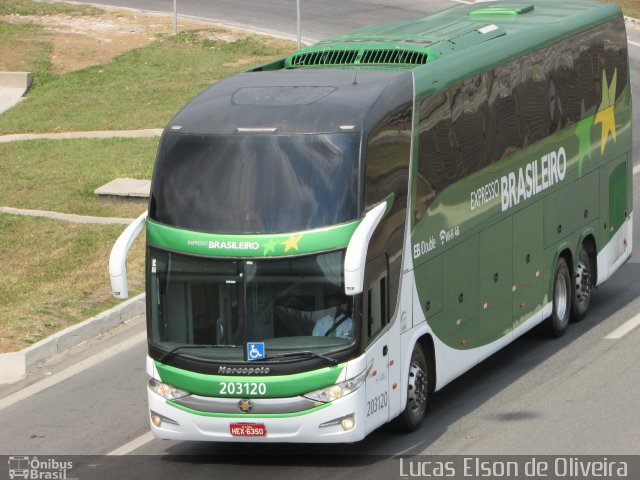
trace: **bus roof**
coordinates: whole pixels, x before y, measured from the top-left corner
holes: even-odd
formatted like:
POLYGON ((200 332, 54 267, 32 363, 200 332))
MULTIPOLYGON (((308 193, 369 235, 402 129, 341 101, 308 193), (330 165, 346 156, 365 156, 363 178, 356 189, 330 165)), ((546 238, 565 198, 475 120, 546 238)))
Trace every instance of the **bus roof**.
POLYGON ((544 0, 520 1, 516 0, 455 6, 451 8, 417 20, 382 24, 368 26, 347 34, 328 39, 293 53, 285 61, 286 68, 339 66, 343 68, 433 69, 432 62, 448 57, 466 58, 479 56, 484 59, 485 65, 495 59, 504 57, 503 52, 512 55, 534 50, 622 14, 616 4, 604 4, 594 0, 566 0, 561 2, 544 0))
POLYGON ((403 104, 411 101, 413 92, 412 75, 408 72, 390 71, 312 70, 295 70, 256 71, 238 74, 212 85, 191 101, 174 117, 167 127, 167 131, 195 135, 258 133, 287 134, 345 132, 360 131, 376 123, 388 113, 403 104))
POLYGON ((561 2, 545 0, 516 1, 460 5, 417 20, 368 26, 345 35, 335 37, 297 51, 285 59, 221 81, 211 86, 190 102, 176 115, 167 128, 185 133, 199 134, 274 133, 288 134, 333 132, 366 130, 395 108, 412 99, 413 87, 410 83, 414 74, 416 96, 421 97, 476 74, 610 20, 622 16, 616 4, 603 4, 596 0, 568 0, 561 2))

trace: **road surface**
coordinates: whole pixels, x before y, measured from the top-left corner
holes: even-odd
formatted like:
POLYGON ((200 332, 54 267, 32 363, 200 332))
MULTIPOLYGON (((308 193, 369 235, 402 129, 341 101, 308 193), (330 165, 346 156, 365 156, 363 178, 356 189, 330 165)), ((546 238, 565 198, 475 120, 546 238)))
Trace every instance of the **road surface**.
MULTIPOLYGON (((265 475, 269 478, 325 478, 395 478, 399 475, 397 459, 390 465, 388 455, 485 454, 567 455, 590 454, 599 455, 640 454, 640 348, 640 328, 629 328, 638 322, 640 307, 640 215, 636 214, 634 233, 635 253, 630 261, 593 294, 590 313, 582 323, 572 325, 566 335, 558 340, 546 340, 534 330, 435 394, 428 417, 420 430, 407 436, 382 428, 360 443, 349 445, 266 445, 206 444, 155 440, 149 435, 146 390, 144 321, 139 320, 43 368, 21 383, 0 389, 0 455, 35 455, 70 454, 94 455, 130 453, 152 455, 127 464, 127 476, 148 478, 149 471, 161 467, 164 474, 188 475, 194 478, 213 478, 206 466, 215 465, 216 477, 252 478, 265 475), (173 456, 203 454, 205 459, 173 456)), ((427 2, 397 1, 392 8, 376 1, 303 2, 306 37, 320 38, 375 21, 409 18, 452 3, 447 1, 427 2)), ((182 12, 232 23, 254 23, 257 27, 291 34, 295 32, 293 2, 273 1, 252 16, 246 14, 253 2, 242 1, 194 2, 179 1, 182 12)), ((170 9, 170 2, 153 0, 95 0, 93 2, 158 10, 170 9)), ((639 99, 640 44, 630 46, 633 94, 639 99)), ((640 212, 640 173, 634 176, 634 212, 640 212)), ((91 464, 90 456, 77 461, 89 469, 91 464)), ((639 165, 638 153, 634 154, 634 165, 639 165)), ((634 121, 639 124, 635 107, 634 121)))

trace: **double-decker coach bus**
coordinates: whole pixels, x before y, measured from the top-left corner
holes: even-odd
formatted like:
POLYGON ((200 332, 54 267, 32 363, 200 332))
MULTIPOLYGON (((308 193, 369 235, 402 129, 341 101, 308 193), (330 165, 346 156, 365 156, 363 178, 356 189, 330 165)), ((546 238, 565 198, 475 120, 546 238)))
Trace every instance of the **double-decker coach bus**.
POLYGON ((188 440, 280 442, 354 442, 393 419, 411 432, 421 425, 430 395, 540 322, 556 337, 587 314, 591 293, 630 257, 632 249, 631 93, 624 21, 617 5, 571 0, 463 5, 414 21, 372 26, 301 49, 290 56, 216 83, 188 103, 171 121, 162 134, 153 176, 148 212, 129 226, 116 243, 109 264, 114 295, 127 298, 125 255, 134 237, 146 226, 146 291, 148 338, 148 395, 151 429, 158 438, 188 440))

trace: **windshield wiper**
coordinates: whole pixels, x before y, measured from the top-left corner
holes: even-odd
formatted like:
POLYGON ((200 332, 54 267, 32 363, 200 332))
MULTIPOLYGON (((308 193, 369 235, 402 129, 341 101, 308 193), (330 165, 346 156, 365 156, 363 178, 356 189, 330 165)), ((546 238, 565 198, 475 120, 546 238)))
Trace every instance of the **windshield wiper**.
POLYGON ((170 350, 161 356, 159 360, 160 363, 164 363, 167 359, 171 357, 177 352, 182 349, 186 349, 209 348, 239 348, 235 345, 222 345, 200 344, 191 344, 189 345, 184 345, 178 346, 170 350))
POLYGON ((318 353, 311 351, 303 351, 299 352, 294 352, 282 354, 271 355, 258 359, 251 361, 256 362, 274 359, 281 358, 293 357, 302 356, 310 356, 322 359, 334 365, 338 363, 338 360, 334 358, 318 353))

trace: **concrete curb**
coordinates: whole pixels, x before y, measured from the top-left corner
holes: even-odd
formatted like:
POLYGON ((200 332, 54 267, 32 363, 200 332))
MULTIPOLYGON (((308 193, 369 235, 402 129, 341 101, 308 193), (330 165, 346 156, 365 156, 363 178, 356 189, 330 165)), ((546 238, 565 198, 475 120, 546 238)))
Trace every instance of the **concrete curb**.
POLYGON ((32 82, 33 78, 31 72, 0 72, 0 113, 1 113, 11 108, 24 99, 24 97, 32 82))
POLYGON ((9 207, 0 207, 0 213, 15 215, 38 217, 45 218, 73 223, 86 224, 115 224, 128 225, 136 219, 113 217, 101 217, 70 214, 48 211, 25 209, 20 209, 9 207))
POLYGON ((46 338, 18 352, 0 354, 0 384, 12 383, 23 379, 32 368, 54 356, 62 353, 69 349, 137 316, 144 314, 146 309, 145 294, 142 293, 109 310, 103 312, 78 324, 69 327, 46 338))
POLYGON ((51 133, 37 133, 15 134, 0 135, 0 143, 5 143, 19 141, 40 140, 44 139, 51 140, 86 139, 130 138, 149 138, 162 136, 163 128, 156 129, 126 130, 100 131, 87 131, 73 132, 51 133))
POLYGON ((33 77, 31 72, 0 72, 0 88, 12 88, 21 89, 24 93, 28 89, 32 82, 33 77))

